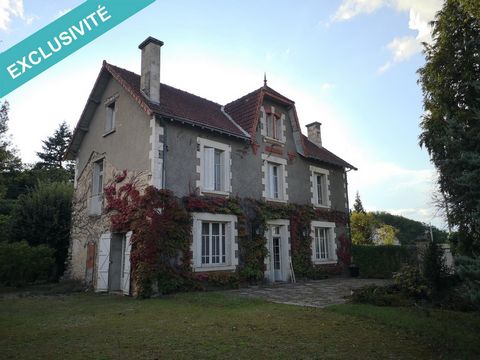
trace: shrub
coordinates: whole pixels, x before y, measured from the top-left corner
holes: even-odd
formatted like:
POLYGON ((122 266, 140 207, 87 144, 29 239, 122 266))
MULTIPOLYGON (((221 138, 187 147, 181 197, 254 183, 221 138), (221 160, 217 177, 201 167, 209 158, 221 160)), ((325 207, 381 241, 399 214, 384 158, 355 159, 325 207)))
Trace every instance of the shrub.
POLYGON ((465 290, 464 296, 469 299, 473 305, 480 309, 480 258, 474 258, 463 256, 455 258, 455 263, 457 272, 460 279, 464 281, 465 290))
POLYGON ((400 270, 400 269, 404 264, 412 262, 412 258, 407 247, 401 246, 379 245, 381 246, 361 245, 352 245, 352 255, 354 264, 358 266, 360 270, 360 276, 372 278, 391 278, 394 273, 400 270))
POLYGON ((47 246, 43 245, 33 247, 28 245, 25 241, 13 243, 0 243, 0 283, 9 286, 20 286, 42 280, 47 280, 54 264, 54 255, 55 251, 47 246))
POLYGON ((370 285, 354 290, 350 297, 350 301, 354 303, 362 303, 371 304, 379 306, 407 306, 412 305, 412 301, 406 296, 403 293, 399 292, 397 288, 393 286, 382 286, 370 285))
POLYGON ((447 285, 448 269, 445 263, 444 249, 435 242, 429 242, 423 254, 423 275, 425 279, 433 297, 436 298, 440 297, 442 293, 446 290, 447 285))
POLYGON ((406 265, 401 268, 401 270, 393 275, 393 277, 395 284, 399 289, 403 293, 414 298, 425 298, 429 296, 430 292, 428 287, 426 281, 416 266, 406 265))

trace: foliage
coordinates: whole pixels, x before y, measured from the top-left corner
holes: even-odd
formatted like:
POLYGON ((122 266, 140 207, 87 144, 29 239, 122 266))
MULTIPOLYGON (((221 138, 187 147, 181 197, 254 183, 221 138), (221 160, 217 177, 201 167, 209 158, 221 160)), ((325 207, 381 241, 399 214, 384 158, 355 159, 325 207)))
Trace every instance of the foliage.
POLYGON ((398 272, 393 275, 394 282, 401 292, 415 299, 422 299, 426 298, 430 296, 430 290, 425 279, 420 271, 416 266, 408 265, 404 265, 398 272))
POLYGON ((37 165, 37 167, 55 168, 59 169, 65 167, 73 178, 73 166, 71 162, 65 161, 64 157, 72 138, 72 134, 66 122, 62 122, 56 130, 55 130, 53 135, 42 141, 43 143, 41 152, 37 152, 37 156, 42 160, 37 165))
POLYGON ((352 252, 353 262, 360 268, 360 276, 372 278, 391 278, 394 272, 397 272, 403 264, 409 263, 412 261, 412 257, 407 248, 403 246, 394 246, 382 245, 378 246, 364 245, 352 245, 352 252))
POLYGON ((421 124, 420 146, 425 146, 439 174, 438 181, 440 191, 445 198, 449 223, 457 227, 460 234, 458 250, 467 255, 480 251, 480 154, 478 146, 480 142, 480 41, 480 18, 473 16, 472 8, 478 14, 478 1, 474 2, 467 0, 462 1, 468 8, 463 7, 458 0, 446 0, 441 10, 437 15, 433 24, 433 43, 423 45, 427 64, 418 71, 424 97, 424 114, 421 124))
POLYGON ((44 244, 55 250, 55 258, 57 277, 61 276, 65 269, 65 263, 67 258, 69 242, 71 218, 71 208, 73 188, 69 183, 39 183, 31 192, 20 196, 12 214, 11 225, 11 240, 16 241, 25 240, 32 246, 44 244))
POLYGON ((445 263, 445 256, 443 248, 438 243, 431 241, 428 244, 423 254, 422 272, 433 297, 436 298, 440 297, 445 290, 447 285, 448 269, 445 263))
POLYGON ((0 199, 5 195, 6 186, 5 182, 7 177, 20 171, 22 166, 20 158, 18 157, 16 149, 12 145, 8 135, 9 107, 9 103, 5 100, 0 106, 0 199))
POLYGON ((9 286, 21 286, 41 280, 47 280, 55 262, 54 257, 54 250, 45 245, 30 246, 26 241, 12 243, 0 242, 0 283, 9 286))
POLYGON ((194 276, 195 280, 203 283, 207 283, 215 288, 234 289, 238 288, 240 284, 240 278, 238 272, 210 272, 206 273, 198 273, 194 276))
POLYGON ((361 213, 365 214, 366 212, 364 209, 362 202, 360 198, 359 192, 357 191, 353 207, 354 207, 354 212, 361 213))
POLYGON ((378 306, 408 306, 413 304, 410 298, 399 292, 395 286, 384 286, 368 285, 355 290, 349 298, 352 303, 359 304, 370 304, 378 306))
POLYGON ((131 256, 132 276, 135 281, 137 296, 143 298, 150 297, 153 292, 153 284, 158 282, 159 292, 166 293, 182 290, 190 284, 191 274, 190 266, 191 256, 190 246, 191 232, 191 217, 176 199, 171 191, 165 190, 159 190, 152 186, 147 187, 141 195, 133 182, 127 182, 120 186, 125 176, 118 175, 114 182, 105 187, 106 210, 111 212, 111 223, 112 231, 121 232, 132 231, 131 243, 132 245, 131 256))
POLYGON ((395 240, 399 230, 394 227, 390 225, 383 224, 376 230, 376 234, 377 240, 380 244, 387 245, 394 245, 395 240))
POLYGON ((365 245, 369 244, 373 244, 374 240, 375 231, 378 225, 376 220, 372 213, 365 213, 353 211, 350 218, 350 222, 352 237, 352 244, 365 245))
POLYGON ((480 308, 480 258, 476 257, 471 257, 462 256, 455 258, 455 264, 458 275, 465 283, 466 290, 464 294, 479 310, 480 308))

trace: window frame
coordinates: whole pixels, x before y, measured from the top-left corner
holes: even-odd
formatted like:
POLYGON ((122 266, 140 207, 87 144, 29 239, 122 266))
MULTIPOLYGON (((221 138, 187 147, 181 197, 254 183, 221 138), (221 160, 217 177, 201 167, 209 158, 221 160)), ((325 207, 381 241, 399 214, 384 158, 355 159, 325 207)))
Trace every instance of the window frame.
MULTIPOLYGON (((238 232, 236 228, 237 216, 224 214, 198 213, 192 213, 193 222, 192 227, 192 238, 193 240, 191 245, 192 257, 192 269, 197 272, 212 271, 227 271, 236 270, 238 263, 238 245, 237 240, 238 232), (220 251, 220 263, 214 263, 211 262, 207 263, 203 262, 203 254, 202 250, 203 240, 203 224, 209 223, 210 229, 214 227, 210 224, 220 223, 218 224, 225 224, 225 261, 222 261, 222 254, 220 251)), ((210 254, 210 260, 213 256, 211 249, 211 241, 209 250, 210 254)), ((220 245, 222 241, 220 237, 220 245)))
POLYGON ((287 195, 288 184, 287 180, 288 174, 287 169, 286 171, 287 160, 282 158, 271 156, 266 154, 262 154, 262 158, 263 162, 262 169, 263 174, 262 183, 264 185, 263 196, 267 201, 282 202, 288 202, 288 193, 287 195), (274 186, 273 177, 273 168, 277 168, 277 187, 278 197, 276 198, 274 197, 272 191, 274 186))
POLYGON ((275 111, 275 106, 265 105, 260 107, 260 132, 263 137, 264 142, 276 144, 279 144, 280 146, 284 146, 286 142, 286 138, 285 133, 286 129, 285 126, 286 116, 284 112, 279 113, 275 111), (278 126, 276 128, 278 132, 273 137, 269 135, 268 125, 269 121, 268 119, 270 116, 278 122, 278 126), (278 138, 274 137, 278 135, 278 138))
POLYGON ((310 166, 310 170, 311 174, 310 176, 311 190, 311 202, 314 207, 331 208, 330 189, 330 181, 329 177, 330 175, 330 171, 325 169, 313 166, 310 166), (322 196, 322 202, 319 201, 318 187, 318 176, 321 176, 321 179, 323 179, 323 183, 321 184, 322 196))
POLYGON ((197 157, 199 160, 199 164, 197 167, 197 173, 199 176, 199 180, 197 180, 197 187, 202 195, 204 193, 228 196, 231 192, 231 146, 223 143, 203 138, 197 138, 197 157), (223 173, 217 176, 216 155, 220 151, 219 161, 220 159, 219 167, 223 173), (207 174, 206 167, 210 166, 212 172, 208 177, 207 174), (220 184, 220 188, 217 188, 216 183, 218 180, 220 184), (211 187, 207 183, 211 183, 211 187))
POLYGON ((90 195, 88 201, 88 211, 89 215, 93 216, 97 216, 102 214, 103 208, 103 199, 105 180, 105 164, 106 166, 105 158, 101 158, 92 161, 91 188, 90 195))
POLYGON ((109 98, 105 103, 105 120, 104 135, 102 136, 106 136, 116 131, 116 123, 117 101, 117 97, 112 97, 114 98, 109 98), (108 128, 107 125, 111 125, 108 128))
POLYGON ((331 222, 315 221, 311 221, 311 249, 312 253, 311 258, 313 264, 337 264, 338 259, 337 252, 337 247, 335 231, 335 223, 331 222), (327 246, 328 258, 318 258, 316 250, 317 248, 317 229, 323 229, 327 237, 326 242, 327 242, 327 246))

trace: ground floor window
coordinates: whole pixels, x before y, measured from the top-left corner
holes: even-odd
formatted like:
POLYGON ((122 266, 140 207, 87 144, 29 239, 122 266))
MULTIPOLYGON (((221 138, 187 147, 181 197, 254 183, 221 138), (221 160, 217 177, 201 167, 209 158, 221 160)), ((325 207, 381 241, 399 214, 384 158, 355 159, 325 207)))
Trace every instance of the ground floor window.
POLYGON ((337 261, 336 247, 335 230, 335 223, 315 221, 312 221, 311 227, 312 247, 312 261, 315 263, 321 263, 330 262, 332 263, 337 261))
POLYGON ((192 213, 193 221, 192 236, 192 243, 193 265, 194 271, 234 270, 238 262, 238 245, 236 241, 237 235, 236 225, 237 220, 236 216, 231 215, 204 213, 192 213))

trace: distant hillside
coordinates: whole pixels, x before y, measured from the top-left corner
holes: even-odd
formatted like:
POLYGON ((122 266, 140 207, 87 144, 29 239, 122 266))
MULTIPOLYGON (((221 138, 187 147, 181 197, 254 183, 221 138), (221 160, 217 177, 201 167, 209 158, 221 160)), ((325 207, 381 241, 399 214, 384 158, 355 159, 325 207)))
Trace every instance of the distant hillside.
MULTIPOLYGON (((400 216, 391 214, 386 212, 373 212, 376 220, 382 223, 393 226, 399 230, 397 237, 401 244, 404 245, 413 244, 418 239, 424 239, 429 228, 427 224, 400 216)), ((432 227, 433 237, 437 242, 447 242, 448 233, 435 227, 432 227)))

